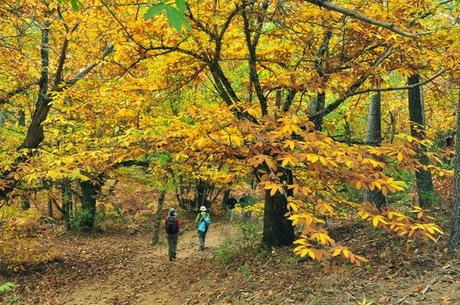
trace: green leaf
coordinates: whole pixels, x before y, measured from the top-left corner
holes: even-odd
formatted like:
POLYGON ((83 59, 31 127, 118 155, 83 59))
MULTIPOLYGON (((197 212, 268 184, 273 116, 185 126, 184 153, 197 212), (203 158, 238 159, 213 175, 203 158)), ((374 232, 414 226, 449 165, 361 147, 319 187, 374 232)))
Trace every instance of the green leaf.
POLYGON ((14 289, 15 285, 14 283, 10 282, 6 282, 0 285, 0 294, 7 292, 8 292, 14 289))
POLYGON ((162 4, 155 4, 157 5, 153 5, 148 9, 144 15, 144 19, 150 19, 158 15, 164 11, 166 7, 166 5, 162 4))
POLYGON ((181 32, 182 26, 184 26, 187 30, 191 30, 190 24, 189 24, 187 20, 176 8, 169 6, 166 7, 166 12, 168 20, 168 22, 176 31, 181 32))
POLYGON ((186 4, 185 0, 176 0, 175 3, 176 1, 176 6, 178 10, 181 14, 184 14, 186 10, 186 4))
POLYGON ((71 5, 74 10, 78 12, 80 8, 79 5, 80 7, 80 1, 78 0, 71 0, 71 5))
POLYGON ((166 9, 166 13, 170 26, 171 26, 179 32, 181 31, 182 25, 183 23, 180 17, 181 17, 181 15, 179 11, 175 8, 170 6, 167 6, 166 9))

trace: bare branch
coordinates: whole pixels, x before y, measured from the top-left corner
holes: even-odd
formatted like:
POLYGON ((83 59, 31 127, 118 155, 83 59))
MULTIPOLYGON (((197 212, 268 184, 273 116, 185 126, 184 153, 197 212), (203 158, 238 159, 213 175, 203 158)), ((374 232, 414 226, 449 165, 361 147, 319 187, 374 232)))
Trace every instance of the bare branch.
POLYGON ((377 67, 387 58, 391 55, 393 51, 393 47, 391 46, 378 58, 375 61, 369 70, 355 81, 349 88, 345 94, 332 103, 327 106, 321 110, 309 116, 309 119, 312 121, 328 114, 337 108, 348 98, 353 95, 356 91, 367 79, 371 74, 373 70, 377 67))
POLYGON ((74 76, 64 83, 68 86, 73 85, 80 80, 89 73, 103 60, 114 50, 114 45, 109 43, 106 47, 100 59, 100 61, 92 63, 87 66, 74 76))
POLYGON ((391 91, 406 90, 411 89, 418 86, 426 84, 430 82, 447 72, 447 68, 442 68, 441 70, 431 77, 424 81, 414 84, 406 86, 400 87, 380 88, 375 88, 367 89, 359 91, 355 91, 354 93, 349 96, 351 96, 368 93, 371 92, 384 92, 391 91))
POLYGON ((0 105, 8 103, 9 99, 10 99, 16 95, 24 92, 28 90, 31 86, 36 84, 36 83, 25 86, 21 86, 14 89, 8 92, 7 93, 5 97, 1 98, 0 99, 0 105))
POLYGON ((398 28, 393 24, 380 21, 369 17, 354 10, 343 7, 324 0, 304 0, 310 3, 324 8, 330 10, 338 12, 342 14, 365 22, 373 25, 387 29, 402 36, 410 38, 417 38, 422 35, 429 34, 427 33, 410 33, 402 30, 398 28))

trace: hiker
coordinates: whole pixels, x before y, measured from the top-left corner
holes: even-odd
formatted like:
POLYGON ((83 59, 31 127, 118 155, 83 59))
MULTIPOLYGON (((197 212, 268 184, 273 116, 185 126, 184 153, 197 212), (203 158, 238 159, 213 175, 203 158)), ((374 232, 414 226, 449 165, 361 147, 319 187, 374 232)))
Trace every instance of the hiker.
POLYGON ((234 217, 234 209, 237 202, 237 200, 233 197, 231 197, 227 200, 226 205, 227 209, 229 212, 230 217, 230 221, 233 221, 234 217))
POLYGON ((252 212, 250 209, 250 205, 251 206, 255 203, 255 199, 247 193, 243 193, 245 194, 239 199, 239 203, 242 209, 243 209, 244 219, 248 221, 250 221, 251 220, 252 212))
POLYGON ((175 208, 171 208, 169 211, 168 215, 165 220, 165 225, 166 235, 168 243, 168 250, 169 260, 171 261, 176 259, 177 244, 180 225, 179 220, 176 214, 175 208))
POLYGON ((199 240, 200 245, 198 249, 203 250, 205 249, 205 239, 208 228, 211 221, 209 214, 206 207, 205 206, 201 206, 200 208, 200 212, 197 216, 195 222, 197 226, 197 232, 199 240))

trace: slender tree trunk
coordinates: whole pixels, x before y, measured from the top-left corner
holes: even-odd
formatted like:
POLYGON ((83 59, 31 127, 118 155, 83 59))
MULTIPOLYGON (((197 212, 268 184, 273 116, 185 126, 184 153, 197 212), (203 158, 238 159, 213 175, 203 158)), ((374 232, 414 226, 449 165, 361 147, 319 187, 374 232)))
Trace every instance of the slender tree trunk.
POLYGON ((275 100, 275 104, 278 109, 281 109, 281 105, 282 93, 280 89, 279 89, 277 90, 276 91, 275 100))
MULTIPOLYGON (((409 110, 411 130, 411 135, 416 138, 422 140, 425 138, 425 130, 424 109, 422 87, 419 85, 409 89, 409 110)), ((426 170, 421 169, 416 171, 416 183, 420 206, 426 208, 431 206, 433 201, 434 191, 431 173, 426 170)), ((425 153, 425 148, 421 146, 418 152, 420 162, 424 165, 428 165, 429 161, 425 153)), ((408 85, 413 85, 421 82, 419 75, 414 75, 408 78, 408 85)))
MULTIPOLYGON (((381 96, 380 91, 371 97, 369 108, 367 123, 366 142, 370 145, 380 145, 382 140, 381 131, 381 96)), ((377 190, 371 191, 365 191, 365 199, 373 203, 376 207, 380 209, 387 204, 386 198, 381 191, 377 190)))
POLYGON ((225 189, 225 190, 223 194, 222 206, 225 207, 227 206, 227 203, 230 197, 230 191, 231 193, 230 189, 225 189))
POLYGON ((25 113, 26 112, 22 109, 18 111, 18 123, 17 121, 18 126, 25 126, 26 124, 25 113))
MULTIPOLYGON (((287 207, 287 196, 293 191, 286 189, 284 195, 278 192, 271 197, 269 189, 265 191, 264 219, 263 238, 263 244, 268 248, 291 245, 295 239, 292 221, 288 220, 285 215, 288 212, 287 207)), ((291 171, 285 170, 284 171, 282 179, 288 184, 292 184, 293 176, 291 171)))
POLYGON ((96 198, 98 193, 100 189, 100 185, 95 185, 90 181, 85 181, 80 183, 82 194, 82 208, 84 215, 81 224, 80 222, 80 227, 83 232, 90 232, 94 229, 94 225, 96 210, 96 198))
POLYGON ((206 192, 209 185, 207 182, 201 179, 200 179, 196 181, 195 206, 195 207, 197 210, 201 207, 199 206, 204 206, 208 207, 207 201, 206 198, 206 192))
POLYGON ((0 128, 2 128, 5 120, 6 119, 6 115, 5 113, 1 108, 0 110, 0 128))
POLYGON ((454 170, 454 186, 453 207, 452 218, 451 233, 448 247, 449 251, 460 250, 460 87, 459 90, 459 97, 457 103, 457 117, 456 132, 455 147, 454 170))
MULTIPOLYGON (((326 96, 325 92, 320 92, 322 93, 318 93, 316 98, 310 103, 310 111, 312 114, 324 109, 326 96)), ((315 118, 314 117, 313 122, 315 125, 316 130, 321 131, 322 127, 323 117, 319 116, 315 118)))
POLYGON ((66 180, 61 183, 62 208, 62 212, 65 225, 67 230, 70 230, 70 223, 72 204, 72 193, 70 187, 70 182, 66 180))
POLYGON ((26 197, 24 195, 21 199, 21 209, 25 211, 25 210, 29 210, 30 208, 30 203, 26 197))
POLYGON ((162 213, 165 200, 166 191, 161 191, 159 195, 158 202, 157 211, 156 211, 154 228, 151 243, 152 245, 156 245, 159 244, 160 236, 160 232, 162 217, 162 213))
POLYGON ((44 137, 43 125, 42 124, 47 117, 50 107, 51 98, 48 95, 49 71, 49 54, 50 50, 49 41, 49 29, 47 23, 42 30, 41 59, 41 75, 39 83, 39 92, 34 113, 33 113, 30 125, 21 148, 36 148, 43 141, 44 137))

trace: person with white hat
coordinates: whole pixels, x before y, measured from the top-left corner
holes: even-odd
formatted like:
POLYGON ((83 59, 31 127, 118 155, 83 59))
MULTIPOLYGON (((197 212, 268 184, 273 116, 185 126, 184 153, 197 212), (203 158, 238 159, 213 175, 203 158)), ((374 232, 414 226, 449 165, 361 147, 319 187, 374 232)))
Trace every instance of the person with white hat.
POLYGON ((197 226, 197 232, 199 240, 200 245, 198 249, 203 250, 205 249, 205 239, 209 226, 211 222, 210 216, 205 206, 200 206, 200 211, 196 218, 195 222, 197 226))

